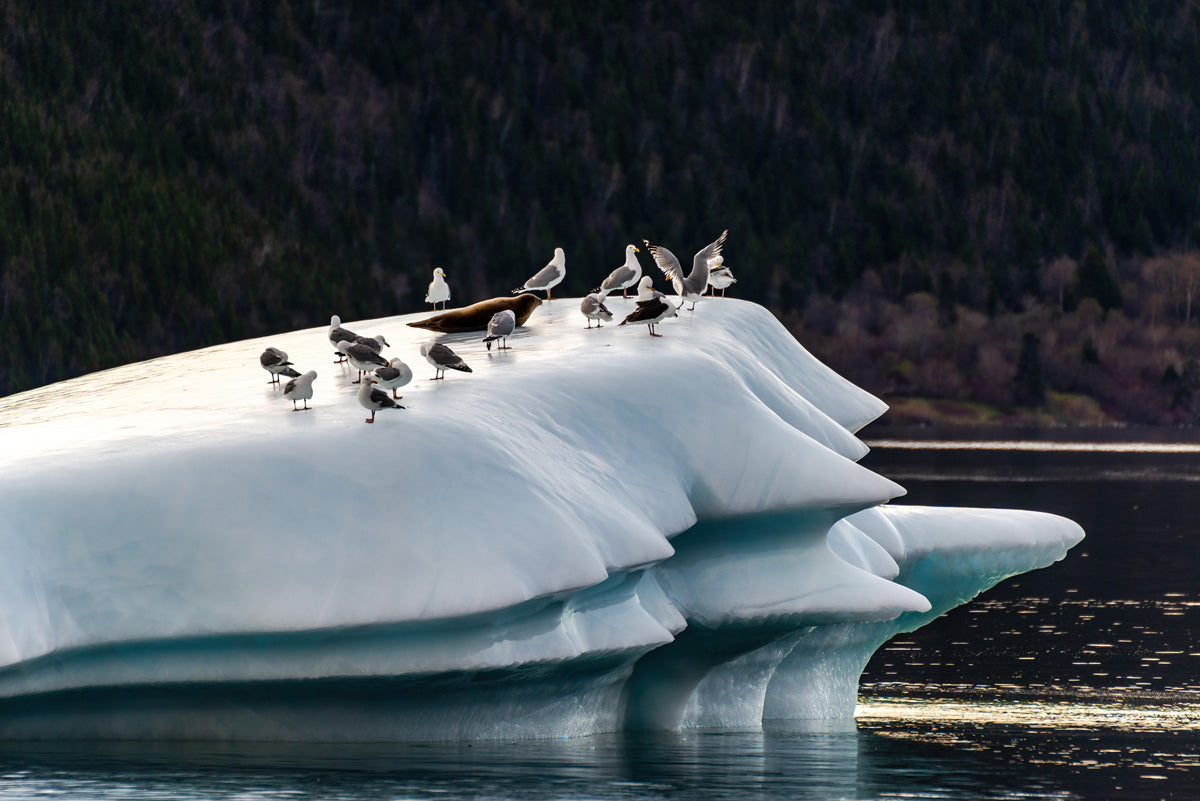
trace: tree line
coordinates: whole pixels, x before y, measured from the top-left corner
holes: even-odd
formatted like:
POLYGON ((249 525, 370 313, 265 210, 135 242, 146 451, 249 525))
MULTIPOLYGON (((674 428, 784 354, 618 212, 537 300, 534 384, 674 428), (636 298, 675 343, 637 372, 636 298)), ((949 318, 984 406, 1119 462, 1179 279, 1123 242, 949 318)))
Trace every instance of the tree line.
MULTIPOLYGON (((1199 13, 1189 2, 994 4, 956 0, 715 3, 707 0, 580 5, 516 0, 474 4, 189 0, 0 2, 0 335, 13 344, 0 363, 0 394, 124 362, 323 322, 334 311, 347 320, 419 310, 431 269, 445 266, 463 302, 506 292, 546 262, 557 245, 568 251, 567 292, 582 293, 621 261, 624 244, 648 237, 688 256, 726 227, 740 295, 768 305, 820 355, 882 394, 924 393, 996 401, 1002 377, 1009 404, 1041 402, 1025 389, 1035 350, 1026 344, 1025 379, 1015 379, 1026 332, 1035 336, 1044 391, 1096 393, 1101 386, 1048 359, 1049 343, 1062 335, 1103 374, 1142 334, 1105 334, 1119 314, 1138 332, 1158 331, 1143 347, 1141 389, 1157 401, 1138 414, 1165 423, 1191 420, 1185 397, 1195 359, 1193 285, 1186 268, 1200 248, 1199 13), (989 347, 1014 319, 991 380, 964 369, 950 387, 920 380, 945 337, 976 335, 989 347), (1062 324, 1093 307, 1100 322, 1062 324)), ((1130 403, 1099 396, 1113 419, 1131 419, 1130 403)))

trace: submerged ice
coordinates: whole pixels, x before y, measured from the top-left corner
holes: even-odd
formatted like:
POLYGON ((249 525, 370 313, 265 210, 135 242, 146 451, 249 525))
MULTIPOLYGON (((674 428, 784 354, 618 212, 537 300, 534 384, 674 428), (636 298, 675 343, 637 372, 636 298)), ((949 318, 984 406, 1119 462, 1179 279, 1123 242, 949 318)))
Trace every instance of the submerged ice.
MULTIPOLYGON (((510 339, 511 351, 487 351, 476 334, 441 336, 475 371, 432 383, 417 349, 431 338, 403 324, 419 316, 354 322, 355 328, 382 333, 416 373, 399 410, 364 426, 349 368, 334 366, 324 326, 118 368, 0 400, 0 738, 64 737, 368 740, 558 737, 629 728, 758 727, 786 720, 851 716, 859 675, 874 650, 896 633, 913 629, 1004 579, 1058 561, 1084 534, 1071 520, 1034 512, 891 505, 904 489, 856 463, 867 450, 853 433, 886 410, 883 404, 815 360, 760 306, 736 300, 710 300, 662 325, 660 340, 614 326, 585 330, 577 298, 547 302, 510 339), (295 413, 255 363, 266 344, 285 348, 298 371, 317 370, 311 411, 295 413)), ((609 298, 614 316, 628 312, 634 301, 609 298)))

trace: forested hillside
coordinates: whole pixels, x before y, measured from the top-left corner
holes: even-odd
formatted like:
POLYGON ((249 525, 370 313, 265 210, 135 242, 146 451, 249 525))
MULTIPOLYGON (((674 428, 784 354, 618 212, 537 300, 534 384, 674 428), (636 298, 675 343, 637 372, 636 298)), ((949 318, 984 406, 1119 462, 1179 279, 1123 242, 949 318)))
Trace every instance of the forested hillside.
POLYGON ((508 292, 564 247, 569 266, 563 294, 585 293, 622 260, 624 244, 649 237, 684 258, 729 228, 726 258, 738 277, 735 294, 767 304, 821 357, 877 393, 981 400, 998 406, 1035 408, 1078 393, 1096 399, 1104 417, 1141 422, 1193 422, 1200 409, 1200 370, 1193 295, 1200 284, 1200 10, 1190 2, 742 2, 403 2, 136 0, 0 2, 0 338, 0 394, 119 363, 274 331, 418 310, 433 266, 445 267, 458 303, 508 292))

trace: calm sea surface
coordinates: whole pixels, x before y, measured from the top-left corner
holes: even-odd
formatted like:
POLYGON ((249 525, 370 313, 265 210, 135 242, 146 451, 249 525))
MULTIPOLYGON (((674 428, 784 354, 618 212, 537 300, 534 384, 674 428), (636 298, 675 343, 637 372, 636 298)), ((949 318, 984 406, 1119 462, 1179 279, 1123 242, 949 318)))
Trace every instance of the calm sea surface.
POLYGON ((1200 799, 1200 559, 1195 543, 1200 517, 1200 433, 1105 432, 1103 444, 1079 434, 1008 431, 991 443, 955 431, 898 432, 863 432, 874 449, 863 463, 907 487, 909 503, 1037 509, 1066 515, 1083 525, 1089 537, 1056 566, 1008 581, 919 631, 895 639, 878 652, 863 677, 857 720, 784 731, 638 736, 613 735, 554 742, 316 747, 122 744, 0 745, 0 799, 848 799, 1200 799))

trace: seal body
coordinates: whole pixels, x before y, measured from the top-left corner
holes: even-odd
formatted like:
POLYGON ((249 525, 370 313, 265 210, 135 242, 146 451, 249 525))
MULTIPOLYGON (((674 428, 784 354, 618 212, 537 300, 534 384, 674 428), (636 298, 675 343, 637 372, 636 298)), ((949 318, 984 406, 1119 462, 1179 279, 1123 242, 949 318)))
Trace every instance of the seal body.
POLYGON ((487 330, 488 324, 496 313, 510 309, 516 317, 515 325, 523 325, 535 309, 542 304, 542 300, 529 292, 515 297, 499 297, 473 304, 469 306, 441 313, 420 321, 407 323, 408 326, 444 333, 457 333, 487 330))

